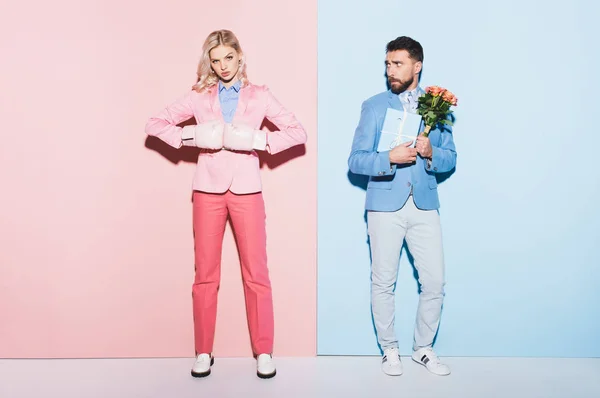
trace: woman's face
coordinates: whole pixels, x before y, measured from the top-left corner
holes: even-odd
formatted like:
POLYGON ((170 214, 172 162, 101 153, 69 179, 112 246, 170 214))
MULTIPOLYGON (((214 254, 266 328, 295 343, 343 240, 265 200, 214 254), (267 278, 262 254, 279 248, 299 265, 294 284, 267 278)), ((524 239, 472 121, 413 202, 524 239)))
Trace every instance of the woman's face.
POLYGON ((236 77, 240 66, 240 56, 234 48, 228 46, 220 45, 210 50, 209 55, 212 69, 222 81, 226 83, 233 82, 232 80, 236 77))

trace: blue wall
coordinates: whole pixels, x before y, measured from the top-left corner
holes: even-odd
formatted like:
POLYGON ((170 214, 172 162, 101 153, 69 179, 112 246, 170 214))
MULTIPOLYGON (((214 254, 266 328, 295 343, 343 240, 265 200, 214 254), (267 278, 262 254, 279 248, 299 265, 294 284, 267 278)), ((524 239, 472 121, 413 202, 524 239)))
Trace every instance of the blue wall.
MULTIPOLYGON (((370 261, 363 207, 365 194, 361 180, 348 178, 347 160, 362 101, 385 89, 384 64, 386 42, 404 34, 420 40, 426 54, 421 85, 443 85, 458 95, 454 133, 458 156, 456 172, 439 187, 447 271, 446 299, 436 349, 441 356, 600 356, 600 232, 598 153, 600 141, 596 118, 600 117, 599 48, 594 38, 600 37, 599 23, 600 7, 593 1, 536 2, 532 1, 475 2, 466 0, 425 2, 382 0, 361 1, 319 0, 319 56, 318 307, 318 355, 366 355, 379 354, 370 313, 370 261)), ((397 289, 397 330, 403 355, 410 352, 417 299, 417 284, 410 264, 403 252, 397 289)))

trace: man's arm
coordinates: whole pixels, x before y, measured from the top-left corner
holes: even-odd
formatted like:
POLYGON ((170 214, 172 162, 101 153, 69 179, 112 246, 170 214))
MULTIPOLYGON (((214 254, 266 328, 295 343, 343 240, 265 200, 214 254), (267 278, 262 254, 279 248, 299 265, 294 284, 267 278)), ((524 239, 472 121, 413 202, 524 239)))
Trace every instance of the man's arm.
POLYGON ((374 150, 377 133, 377 122, 376 115, 372 107, 364 101, 361 108, 361 116, 355 132, 351 152, 348 161, 349 168, 352 173, 361 175, 376 176, 390 175, 395 173, 396 166, 390 163, 389 151, 379 152, 379 153, 374 150))
POLYGON ((449 126, 445 126, 445 128, 441 130, 441 140, 440 145, 432 145, 428 137, 421 135, 417 138, 417 145, 416 145, 418 153, 426 160, 425 164, 425 168, 428 172, 437 173, 444 173, 452 170, 456 165, 456 158, 457 156, 455 146, 453 139, 452 130, 449 126))

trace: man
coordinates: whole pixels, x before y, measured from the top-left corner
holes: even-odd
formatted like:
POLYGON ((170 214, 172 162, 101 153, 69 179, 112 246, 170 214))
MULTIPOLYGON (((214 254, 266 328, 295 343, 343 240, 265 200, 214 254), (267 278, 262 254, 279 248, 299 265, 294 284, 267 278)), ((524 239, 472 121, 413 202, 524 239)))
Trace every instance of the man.
POLYGON ((382 368, 387 375, 401 375, 403 370, 394 329, 395 313, 394 287, 397 279, 399 259, 404 240, 413 256, 421 289, 414 333, 412 359, 437 375, 450 375, 449 367, 442 363, 432 349, 433 341, 438 329, 444 294, 444 264, 436 174, 451 171, 456 165, 455 147, 450 129, 432 128, 428 138, 419 134, 413 149, 410 142, 399 145, 388 151, 378 152, 376 150, 387 108, 391 108, 416 113, 417 99, 424 91, 418 86, 423 59, 423 50, 421 44, 411 38, 402 36, 388 43, 386 53, 387 77, 390 89, 367 100, 362 104, 361 116, 354 138, 351 153, 348 161, 351 172, 370 176, 366 197, 367 220, 372 259, 372 308, 377 334, 378 343, 383 351, 382 368))

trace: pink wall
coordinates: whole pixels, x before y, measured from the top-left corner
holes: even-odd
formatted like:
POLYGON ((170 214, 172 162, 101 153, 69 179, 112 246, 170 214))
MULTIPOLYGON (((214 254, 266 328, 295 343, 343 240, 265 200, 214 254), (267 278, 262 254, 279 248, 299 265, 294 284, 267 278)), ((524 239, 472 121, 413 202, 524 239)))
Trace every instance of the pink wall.
MULTIPOLYGON (((193 276, 193 252, 191 208, 191 182, 195 164, 187 152, 177 151, 144 136, 146 119, 187 90, 193 84, 202 42, 209 31, 228 27, 238 35, 247 55, 250 79, 255 83, 268 85, 281 102, 295 112, 310 134, 305 150, 292 152, 295 157, 279 167, 280 156, 265 164, 262 170, 267 211, 268 252, 274 293, 276 323, 275 352, 276 356, 310 356, 315 354, 316 292, 316 1, 286 2, 275 0, 233 0, 226 3, 184 0, 157 2, 111 0, 38 2, 5 7, 0 18, 0 46, 3 50, 0 66, 0 113, 2 141, 0 148, 0 357, 152 357, 193 355, 191 292, 193 276)), ((219 356, 250 355, 239 264, 230 228, 225 239, 215 354, 219 356)))

